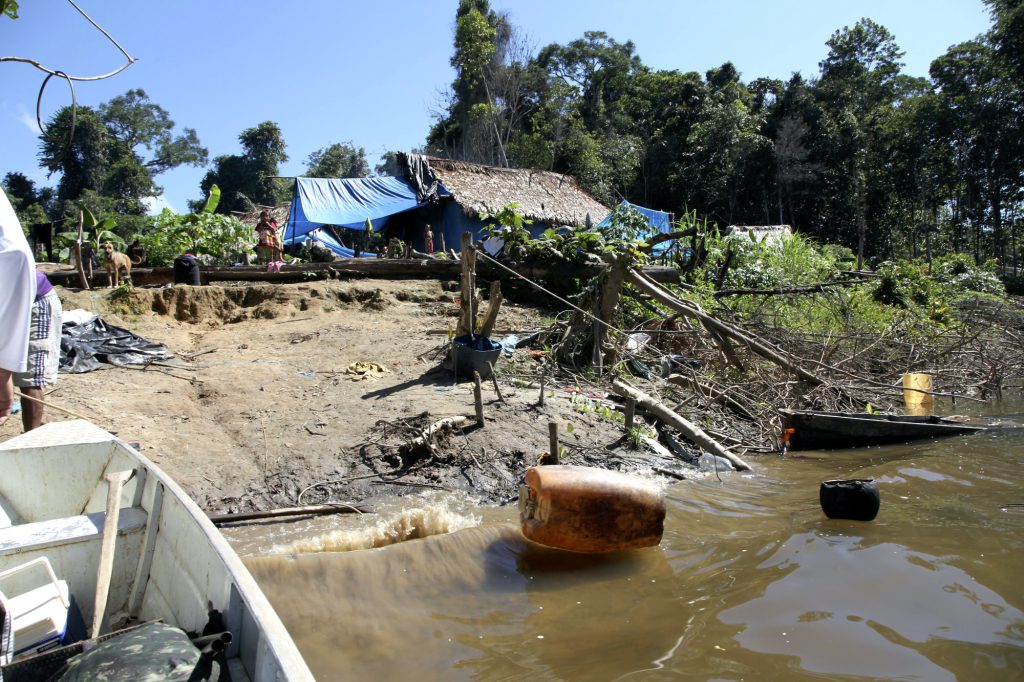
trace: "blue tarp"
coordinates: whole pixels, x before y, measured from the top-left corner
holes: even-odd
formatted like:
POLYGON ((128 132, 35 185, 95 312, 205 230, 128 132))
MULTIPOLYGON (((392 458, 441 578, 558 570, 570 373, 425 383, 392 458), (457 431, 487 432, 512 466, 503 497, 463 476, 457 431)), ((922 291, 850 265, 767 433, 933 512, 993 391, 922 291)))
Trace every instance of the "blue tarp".
POLYGON ((355 256, 354 250, 345 247, 340 243, 326 230, 317 229, 298 237, 293 237, 283 240, 284 245, 303 244, 306 238, 312 238, 319 242, 331 250, 336 256, 349 258, 355 256))
MULTIPOLYGON (((673 230, 671 222, 671 214, 666 212, 654 210, 633 204, 623 199, 617 207, 626 207, 631 208, 637 211, 645 217, 653 232, 660 233, 668 233, 673 230)), ((658 255, 668 250, 671 246, 671 242, 662 242, 652 249, 653 254, 658 255)), ((598 225, 598 227, 610 227, 613 223, 614 211, 604 218, 598 225)))
MULTIPOLYGON (((285 240, 292 240, 325 225, 331 225, 361 229, 368 217, 372 220, 375 230, 379 230, 390 216, 418 208, 427 204, 417 202, 415 185, 403 178, 393 177, 372 177, 368 178, 340 179, 297 178, 291 207, 285 231, 285 240)), ((448 191, 442 188, 441 195, 450 195, 448 191)))

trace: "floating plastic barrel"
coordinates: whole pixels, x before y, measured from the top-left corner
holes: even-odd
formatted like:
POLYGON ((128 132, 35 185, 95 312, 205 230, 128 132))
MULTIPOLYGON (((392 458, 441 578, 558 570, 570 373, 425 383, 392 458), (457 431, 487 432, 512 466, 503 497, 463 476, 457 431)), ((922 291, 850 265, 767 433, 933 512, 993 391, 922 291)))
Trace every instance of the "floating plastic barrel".
POLYGON ((198 286, 201 282, 201 275, 199 263, 193 255, 183 255, 176 258, 173 263, 174 279, 174 284, 185 284, 198 286))
POLYGON ((880 506, 880 494, 878 486, 873 479, 853 479, 849 480, 831 480, 822 482, 820 486, 819 497, 821 508, 829 519, 846 519, 864 521, 871 521, 876 517, 880 506))
POLYGON ((604 553, 659 545, 663 533, 665 513, 664 494, 656 484, 616 472, 593 468, 567 465, 536 466, 527 470, 519 498, 521 526, 524 537, 543 545, 580 553, 604 553))

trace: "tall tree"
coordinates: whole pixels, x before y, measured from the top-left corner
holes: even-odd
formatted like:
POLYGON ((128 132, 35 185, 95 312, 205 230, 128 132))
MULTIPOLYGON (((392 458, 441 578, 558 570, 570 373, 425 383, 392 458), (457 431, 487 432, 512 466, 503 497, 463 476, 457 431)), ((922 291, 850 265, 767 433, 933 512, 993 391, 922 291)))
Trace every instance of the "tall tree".
POLYGON ((335 143, 310 154, 306 162, 307 170, 306 177, 321 178, 359 178, 369 176, 370 170, 364 148, 357 148, 350 143, 335 143))
POLYGON ((163 108, 151 102, 143 89, 134 89, 103 104, 97 109, 81 106, 73 116, 70 106, 60 109, 51 119, 41 138, 40 163, 51 173, 61 173, 57 196, 62 205, 79 201, 88 190, 111 200, 106 208, 120 213, 140 215, 145 212, 145 199, 159 195, 162 190, 156 183, 155 177, 168 170, 184 165, 200 166, 206 163, 208 154, 200 144, 195 130, 186 128, 180 136, 174 133, 175 124, 163 108))
POLYGON ((199 187, 206 196, 215 183, 221 190, 221 199, 216 212, 229 214, 233 211, 248 211, 258 205, 274 206, 286 200, 288 196, 287 184, 278 178, 280 164, 288 160, 285 143, 279 126, 271 121, 266 121, 253 128, 246 129, 238 136, 244 152, 240 155, 223 155, 214 159, 214 167, 206 173, 199 187))
POLYGON ((858 267, 862 267, 868 232, 868 209, 869 175, 873 165, 880 161, 878 114, 891 106, 895 100, 897 77, 900 73, 902 52, 896 44, 892 35, 882 26, 868 19, 861 19, 853 28, 847 27, 834 33, 827 43, 830 52, 820 64, 821 76, 817 90, 829 115, 834 150, 828 170, 840 191, 835 194, 831 217, 855 233, 858 267))

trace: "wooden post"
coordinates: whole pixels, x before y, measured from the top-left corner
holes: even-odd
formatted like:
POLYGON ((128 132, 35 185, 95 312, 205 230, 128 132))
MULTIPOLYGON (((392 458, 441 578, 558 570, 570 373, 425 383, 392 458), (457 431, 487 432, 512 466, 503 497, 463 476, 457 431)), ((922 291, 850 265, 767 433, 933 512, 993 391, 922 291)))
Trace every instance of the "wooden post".
POLYGON ((636 401, 632 398, 627 398, 625 402, 625 408, 624 412, 625 416, 625 428, 627 431, 633 428, 634 424, 636 401))
POLYGON ((82 289, 89 289, 89 283, 85 273, 84 265, 82 259, 81 245, 83 240, 84 213, 81 209, 79 213, 78 230, 78 236, 77 240, 73 246, 73 252, 75 256, 80 283, 82 289))
POLYGON ((500 390, 493 363, 488 363, 490 369, 493 386, 498 398, 502 403, 506 402, 500 390))
POLYGON ((558 424, 555 422, 549 422, 548 426, 549 432, 549 442, 550 456, 555 464, 559 464, 559 451, 558 424))
POLYGON ((485 420, 483 411, 482 392, 481 378, 478 372, 474 371, 473 377, 474 379, 474 398, 477 422, 482 426, 485 424, 485 420))
POLYGON ((475 332, 473 304, 475 296, 475 251, 473 247, 472 236, 471 232, 464 232, 461 241, 461 294, 460 299, 461 311, 459 324, 455 336, 463 336, 475 332))
POLYGON ((539 407, 543 408, 545 403, 546 377, 546 363, 542 365, 542 369, 540 379, 540 388, 539 399, 538 403, 539 407))
POLYGON ((488 308, 481 326, 481 336, 490 337, 496 323, 497 316, 503 301, 503 296, 501 290, 501 284, 500 280, 495 280, 491 282, 489 297, 488 308))
POLYGON ((444 235, 443 231, 439 234, 440 240, 440 252, 442 253, 446 253, 447 251, 444 235))

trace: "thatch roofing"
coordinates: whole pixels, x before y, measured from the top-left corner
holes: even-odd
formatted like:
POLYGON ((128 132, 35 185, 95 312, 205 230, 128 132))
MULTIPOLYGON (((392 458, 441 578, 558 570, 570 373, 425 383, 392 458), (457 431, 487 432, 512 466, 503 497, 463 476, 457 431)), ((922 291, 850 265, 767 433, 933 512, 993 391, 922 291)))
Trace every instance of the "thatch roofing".
POLYGON ((511 203, 518 204, 518 210, 525 218, 553 226, 576 226, 585 224, 588 213, 594 225, 601 220, 611 211, 581 188, 571 176, 543 170, 511 169, 431 157, 429 161, 431 169, 444 186, 452 192, 456 200, 468 214, 495 213, 511 203))
POLYGON ((244 212, 232 212, 232 216, 238 219, 243 223, 254 227, 258 223, 260 214, 264 210, 268 211, 271 218, 277 222, 279 227, 283 226, 287 223, 290 206, 290 202, 278 207, 261 206, 250 211, 244 212))

